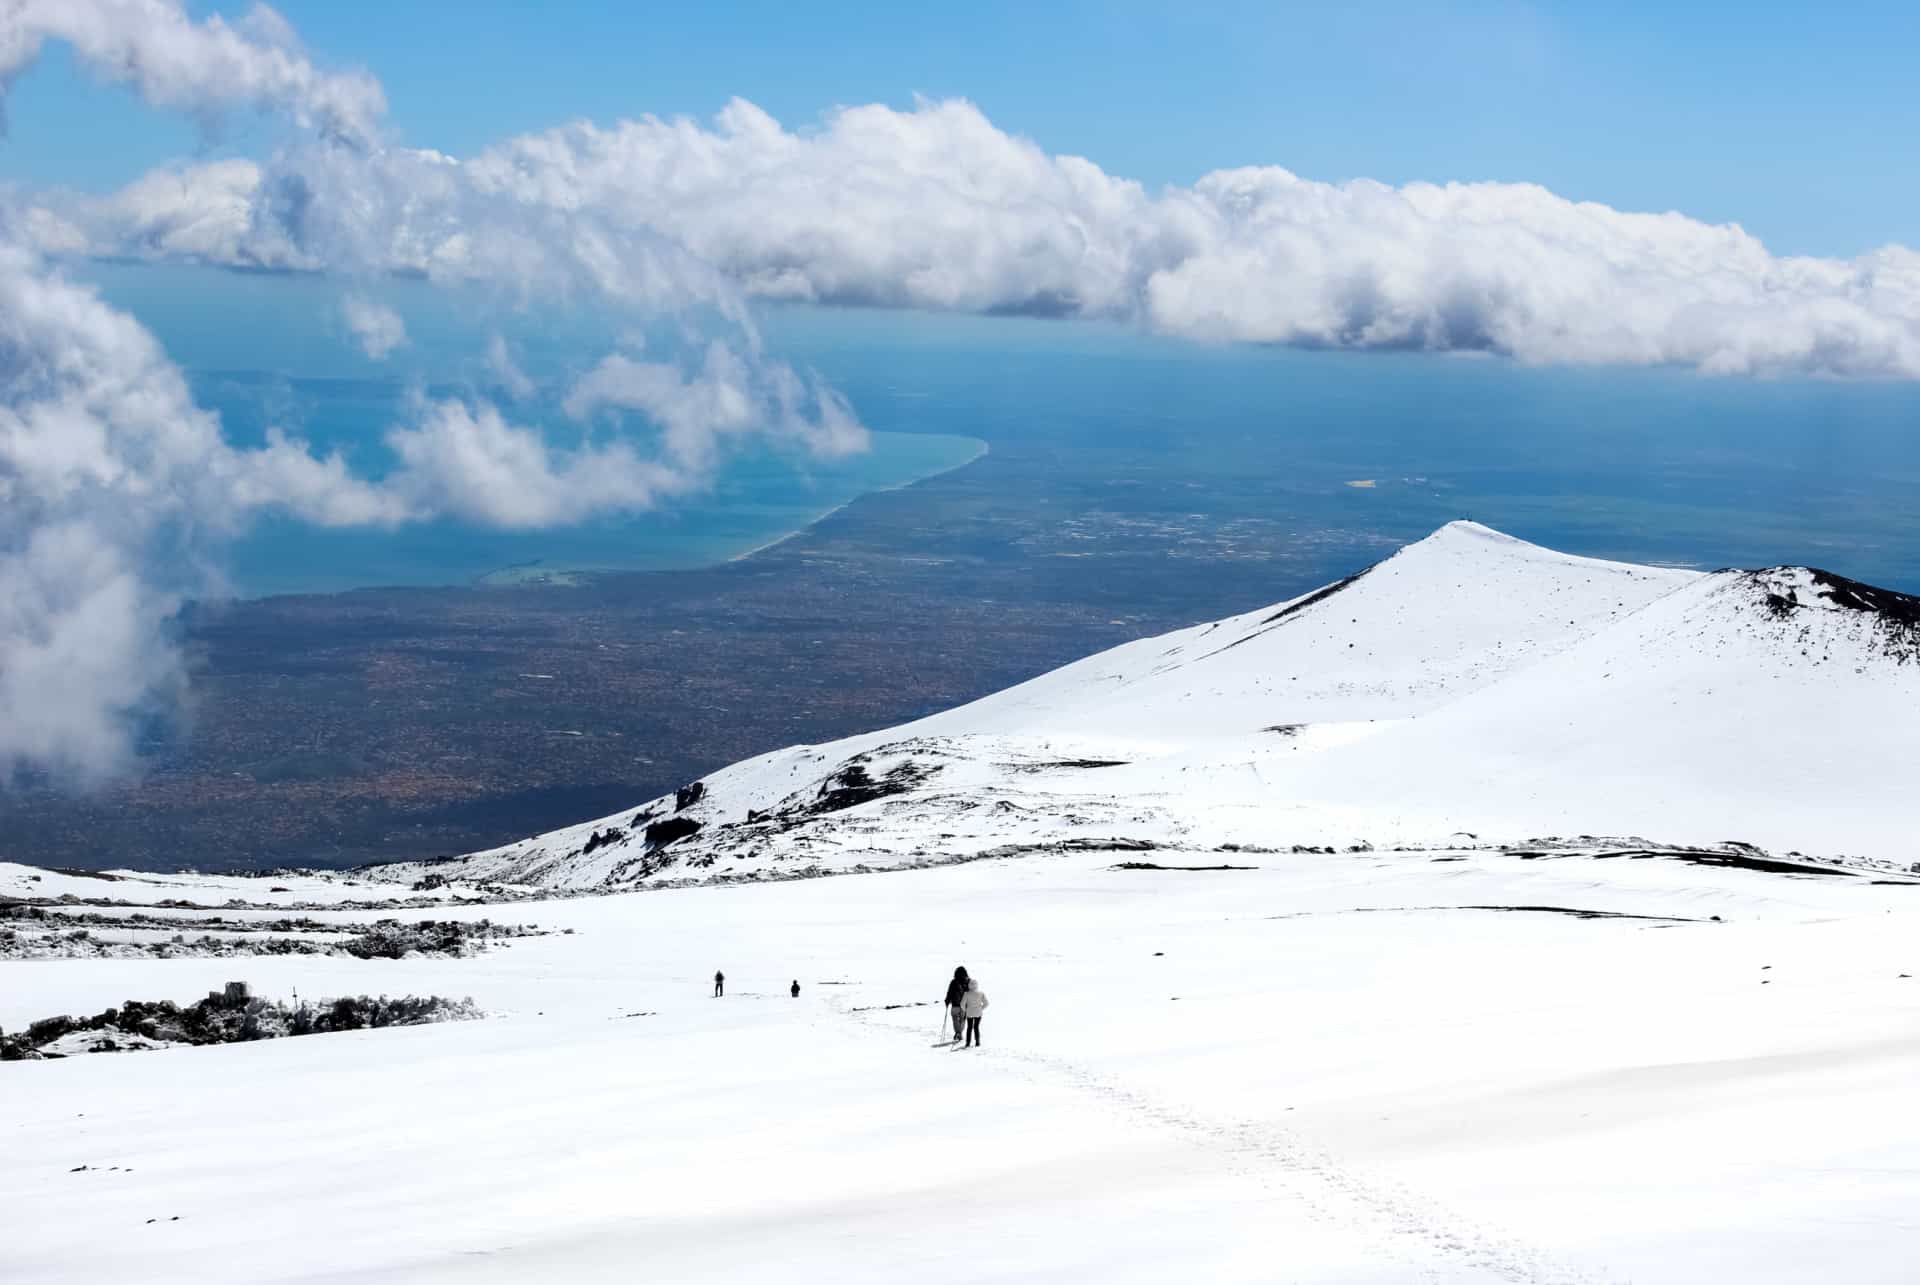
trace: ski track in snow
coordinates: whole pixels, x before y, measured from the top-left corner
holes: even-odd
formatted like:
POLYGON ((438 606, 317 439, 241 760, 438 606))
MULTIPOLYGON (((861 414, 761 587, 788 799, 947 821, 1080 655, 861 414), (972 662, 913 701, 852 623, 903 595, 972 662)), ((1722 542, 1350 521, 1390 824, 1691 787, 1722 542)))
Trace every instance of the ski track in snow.
MULTIPOLYGON (((1381 1251, 1437 1285, 1459 1279, 1458 1273, 1431 1262, 1435 1254, 1464 1263, 1474 1273, 1524 1285, 1599 1285, 1619 1279, 1577 1271, 1513 1237, 1478 1227, 1434 1201, 1377 1179, 1365 1178, 1295 1133, 1272 1124, 1208 1118, 1150 1098, 1067 1059, 986 1045, 965 1052, 1027 1079, 1066 1086, 1096 1098, 1114 1110, 1240 1160, 1240 1168, 1315 1219, 1353 1229, 1376 1243, 1381 1251)), ((872 1033, 893 1037, 912 1030, 830 1002, 829 1007, 872 1033)))

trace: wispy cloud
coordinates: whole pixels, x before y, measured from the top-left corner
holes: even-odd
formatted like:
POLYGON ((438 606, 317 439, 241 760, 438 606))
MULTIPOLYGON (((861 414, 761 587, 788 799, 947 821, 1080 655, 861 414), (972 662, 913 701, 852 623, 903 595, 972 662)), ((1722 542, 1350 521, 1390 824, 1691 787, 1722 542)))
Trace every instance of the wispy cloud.
POLYGON ((698 365, 690 369, 672 362, 643 360, 621 353, 610 354, 574 385, 563 404, 567 414, 581 419, 606 409, 639 412, 663 427, 663 454, 681 468, 695 472, 708 470, 727 439, 751 433, 774 434, 802 443, 821 455, 843 455, 865 448, 868 437, 843 398, 819 380, 803 380, 785 366, 758 366, 724 343, 709 343, 698 365))
POLYGON ((128 86, 154 106, 209 120, 238 107, 284 115, 301 127, 344 142, 363 145, 375 138, 387 104, 379 82, 363 71, 322 71, 306 56, 289 24, 271 8, 258 4, 235 25, 215 15, 196 22, 176 0, 9 0, 0 10, 0 112, 13 81, 37 60, 47 40, 63 41, 87 69, 99 79, 128 86))
POLYGON ((383 360, 396 350, 409 342, 403 319, 395 310, 359 294, 351 294, 342 300, 342 317, 349 331, 370 359, 383 360))
POLYGON ((524 401, 532 397, 537 390, 535 382, 522 368, 511 346, 500 333, 496 332, 490 336, 485 354, 486 365, 490 374, 501 390, 512 400, 524 401))

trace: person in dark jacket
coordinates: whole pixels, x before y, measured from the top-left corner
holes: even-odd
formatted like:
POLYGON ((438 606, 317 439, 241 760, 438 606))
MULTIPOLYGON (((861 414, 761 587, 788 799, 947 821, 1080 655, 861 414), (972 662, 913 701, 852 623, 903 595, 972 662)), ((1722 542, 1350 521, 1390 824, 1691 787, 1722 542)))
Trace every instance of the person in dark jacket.
POLYGON ((796 979, 791 982, 790 991, 791 997, 797 999, 801 990, 800 983, 796 979))
POLYGON ((965 1019, 961 1009, 961 1003, 968 987, 969 975, 964 965, 955 968, 954 974, 946 990, 944 1001, 950 1021, 953 1043, 959 1043, 965 1030, 965 1019))
POLYGON ((714 984, 713 997, 721 997, 724 993, 724 984, 725 980, 723 972, 717 970, 714 976, 714 984))

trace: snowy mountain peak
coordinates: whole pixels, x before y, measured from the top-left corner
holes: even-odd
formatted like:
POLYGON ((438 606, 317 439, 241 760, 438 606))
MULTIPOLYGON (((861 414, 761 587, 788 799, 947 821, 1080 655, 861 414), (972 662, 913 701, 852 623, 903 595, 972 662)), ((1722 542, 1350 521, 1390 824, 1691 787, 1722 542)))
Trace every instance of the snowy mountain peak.
POLYGON ((1541 548, 1526 541, 1469 519, 1456 519, 1445 524, 1430 535, 1409 548, 1436 543, 1467 542, 1481 542, 1494 544, 1523 546, 1530 549, 1541 548))
POLYGON ((1467 519, 1457 519, 1442 526, 1429 535, 1404 546, 1384 561, 1391 563, 1421 564, 1442 562, 1459 569, 1478 568, 1491 575, 1509 564, 1549 564, 1569 568, 1605 568, 1616 572, 1644 574, 1669 570, 1575 555, 1548 548, 1467 519))
POLYGON ((1819 571, 1787 567, 1709 574, 1564 555, 1470 522, 1455 522, 1342 581, 1257 611, 1123 645, 942 714, 824 746, 795 746, 735 765, 636 809, 463 859, 444 872, 465 879, 586 887, 917 864, 1064 846, 1422 846, 1474 837, 1508 845, 1551 835, 1637 834, 1677 844, 1741 843, 1907 865, 1919 856, 1900 808, 1920 735, 1920 601, 1819 571))
POLYGON ((1127 745, 1160 752, 1285 724, 1361 721, 1410 716, 1455 698, 1700 578, 1698 573, 1573 557, 1526 543, 1474 523, 1456 522, 1350 577, 1305 595, 1224 620, 1130 643, 901 730, 917 733, 1022 734, 1099 743, 1103 754, 1127 745))

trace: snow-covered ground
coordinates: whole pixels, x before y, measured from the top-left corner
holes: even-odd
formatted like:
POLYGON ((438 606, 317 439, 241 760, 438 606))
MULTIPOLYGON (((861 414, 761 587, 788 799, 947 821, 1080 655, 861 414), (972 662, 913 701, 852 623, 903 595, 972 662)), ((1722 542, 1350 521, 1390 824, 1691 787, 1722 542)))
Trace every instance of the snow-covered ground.
MULTIPOLYGON (((261 995, 469 994, 495 1016, 480 1022, 0 1066, 0 1198, 8 1282, 358 1280, 975 1281, 979 1280, 1907 1282, 1920 1255, 1920 1112, 1920 906, 1920 888, 1845 874, 1794 876, 1669 859, 1472 853, 1262 854, 1245 870, 1116 869, 1127 853, 1036 856, 856 877, 641 892, 513 907, 550 928, 574 928, 461 960, 54 961, 4 964, 0 1022, 99 1009, 130 997, 191 999, 243 974, 261 995), (979 1053, 936 1048, 937 997, 958 962, 978 974, 991 999, 979 1053), (708 998, 714 968, 728 972, 729 996, 708 998)), ((1163 864, 1213 864, 1218 854, 1155 853, 1163 864)))
POLYGON ((699 1281, 1912 1282, 1920 1259, 1920 896, 1910 776, 1920 735, 1915 602, 1795 568, 1702 575, 1571 559, 1459 523, 1332 591, 1114 651, 910 727, 763 756, 632 811, 456 862, 333 877, 91 879, 0 865, 0 895, 78 912, 120 900, 183 920, 299 914, 319 923, 491 917, 546 929, 468 958, 293 957, 0 960, 0 1026, 142 1000, 192 1000, 237 979, 273 1000, 361 994, 472 996, 489 1020, 0 1065, 0 1266, 12 1281, 699 1281), (990 994, 983 1051, 937 1045, 938 996, 960 962, 990 994), (557 899, 482 904, 505 880, 557 899))
POLYGON ((224 907, 279 911, 361 904, 435 903, 449 901, 494 899, 486 892, 464 885, 451 885, 419 893, 389 876, 376 878, 356 873, 282 871, 260 876, 120 871, 62 871, 0 861, 0 899, 61 900, 80 905, 136 907, 157 913, 178 902, 204 908, 224 907))

